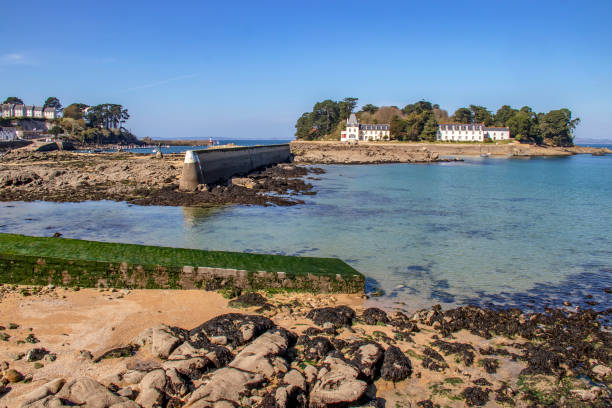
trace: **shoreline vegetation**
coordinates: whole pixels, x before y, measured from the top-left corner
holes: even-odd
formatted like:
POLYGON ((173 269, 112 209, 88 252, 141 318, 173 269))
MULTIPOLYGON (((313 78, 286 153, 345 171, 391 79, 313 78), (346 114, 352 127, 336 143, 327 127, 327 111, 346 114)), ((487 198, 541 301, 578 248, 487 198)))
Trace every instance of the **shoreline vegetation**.
MULTIPOLYGON (((370 104, 365 105, 355 113, 360 123, 379 124, 390 124, 390 140, 414 142, 418 141, 435 142, 439 124, 452 123, 468 124, 473 123, 481 123, 487 126, 508 127, 514 140, 524 143, 568 147, 573 145, 574 131, 580 122, 580 118, 573 118, 570 109, 563 108, 543 113, 537 112, 527 105, 517 110, 505 104, 494 113, 483 106, 475 105, 459 108, 451 115, 437 104, 422 100, 400 108, 396 106, 384 106, 380 107, 370 104)), ((358 98, 349 97, 340 101, 326 100, 315 103, 311 112, 304 113, 295 124, 296 131, 295 136, 297 140, 340 140, 340 132, 346 128, 346 121, 357 106, 358 98)))

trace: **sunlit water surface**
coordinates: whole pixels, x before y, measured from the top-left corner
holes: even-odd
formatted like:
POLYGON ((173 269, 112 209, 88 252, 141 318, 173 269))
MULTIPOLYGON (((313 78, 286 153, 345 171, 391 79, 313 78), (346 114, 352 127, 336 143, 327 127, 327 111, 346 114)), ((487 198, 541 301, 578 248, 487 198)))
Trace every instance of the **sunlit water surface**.
POLYGON ((564 300, 583 305, 588 301, 597 309, 612 308, 612 296, 603 290, 612 286, 612 157, 581 156, 525 160, 468 158, 465 162, 425 165, 322 166, 327 172, 311 180, 318 195, 304 197, 305 204, 291 207, 232 206, 214 209, 133 206, 114 202, 60 203, 0 203, 0 232, 48 236, 59 230, 64 237, 193 248, 341 258, 368 276, 367 289, 382 288, 386 295, 368 302, 410 310, 438 303, 447 306, 470 303, 530 308, 534 305, 561 305, 564 300))

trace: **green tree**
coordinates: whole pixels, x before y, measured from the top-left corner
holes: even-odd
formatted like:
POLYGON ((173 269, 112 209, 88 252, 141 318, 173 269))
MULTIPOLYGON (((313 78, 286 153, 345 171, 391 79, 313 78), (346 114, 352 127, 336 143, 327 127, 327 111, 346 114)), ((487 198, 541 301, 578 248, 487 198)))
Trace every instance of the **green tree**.
POLYGON ((390 138, 393 140, 406 140, 405 122, 397 115, 392 118, 390 125, 390 138))
POLYGON ((572 114, 570 110, 566 108, 556 110, 551 110, 546 114, 541 116, 540 124, 539 123, 543 138, 550 141, 554 146, 573 146, 573 133, 576 127, 580 122, 580 118, 572 118, 572 114))
POLYGON ((510 118, 512 118, 517 111, 509 106, 510 105, 504 105, 498 109, 495 115, 495 124, 502 127, 507 126, 507 123, 510 118))
POLYGON ((434 115, 431 114, 425 124, 422 132, 420 138, 423 140, 432 142, 436 140, 438 129, 438 123, 434 115))
POLYGON ((472 123, 474 120, 473 115, 471 110, 467 108, 460 108, 455 111, 452 120, 459 123, 472 123))
POLYGON ((21 99, 17 97, 11 96, 12 97, 8 97, 4 102, 6 104, 24 104, 24 103, 21 99))
POLYGON ((87 113, 87 119, 91 127, 101 127, 107 129, 116 128, 121 128, 123 124, 128 120, 130 116, 127 110, 122 107, 122 105, 116 104, 101 104, 91 107, 87 113))
POLYGON ((48 97, 45 102, 43 106, 43 108, 53 108, 58 109, 58 110, 62 108, 62 106, 58 98, 56 97, 48 97))
POLYGON ((88 107, 88 105, 80 103, 73 103, 64 108, 63 113, 63 117, 66 118, 71 118, 77 120, 81 119, 84 117, 83 110, 88 107))
POLYGON ((340 119, 340 114, 339 103, 329 99, 315 104, 313 111, 315 115, 313 122, 313 126, 317 129, 318 136, 321 137, 329 134, 334 128, 340 119))
POLYGON ((307 140, 312 140, 314 132, 313 121, 313 112, 306 112, 308 113, 303 113, 301 117, 297 121, 296 126, 295 124, 296 131, 295 135, 296 139, 307 140))
POLYGON ((435 108, 434 107, 430 102, 423 100, 422 100, 413 104, 409 104, 405 106, 402 110, 404 114, 408 115, 414 113, 420 114, 427 111, 431 111, 435 108))
POLYGON ((364 112, 369 112, 367 113, 373 114, 380 109, 376 106, 371 104, 367 104, 363 106, 361 110, 364 112))
POLYGON ((494 118, 491 112, 483 106, 474 105, 470 105, 470 109, 473 115, 473 118, 476 123, 484 123, 486 127, 492 125, 494 122, 494 118))
POLYGON ((358 98, 349 97, 342 99, 344 100, 339 103, 340 115, 340 119, 344 120, 348 119, 351 113, 352 113, 356 106, 358 101, 358 98))
POLYGON ((506 125, 510 130, 510 134, 517 140, 523 142, 531 142, 539 144, 542 142, 541 132, 538 124, 538 120, 537 116, 530 107, 524 106, 519 111, 515 111, 514 115, 506 121, 506 125))

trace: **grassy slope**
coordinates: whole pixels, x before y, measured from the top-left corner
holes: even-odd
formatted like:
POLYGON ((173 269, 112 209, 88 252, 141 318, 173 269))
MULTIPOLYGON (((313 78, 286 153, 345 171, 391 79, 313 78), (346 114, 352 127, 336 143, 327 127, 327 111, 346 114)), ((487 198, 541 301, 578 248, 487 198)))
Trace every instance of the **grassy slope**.
POLYGON ((285 272, 297 275, 309 273, 335 276, 336 273, 342 276, 361 275, 360 273, 339 259, 239 253, 235 252, 210 251, 113 243, 109 243, 61 238, 37 237, 9 234, 0 234, 0 253, 71 259, 76 260, 99 261, 116 263, 125 262, 136 265, 145 265, 210 267, 240 269, 252 271, 285 272))

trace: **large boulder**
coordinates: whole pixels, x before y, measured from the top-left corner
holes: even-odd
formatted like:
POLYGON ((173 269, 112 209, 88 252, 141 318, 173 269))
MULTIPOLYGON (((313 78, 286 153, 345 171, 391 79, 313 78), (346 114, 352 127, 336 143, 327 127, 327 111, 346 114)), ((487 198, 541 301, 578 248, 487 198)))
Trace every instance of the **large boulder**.
POLYGON ((195 357, 202 357, 207 359, 212 362, 216 369, 226 366, 234 357, 232 353, 225 347, 213 344, 204 338, 199 341, 186 341, 179 346, 172 352, 168 358, 171 360, 183 360, 195 357))
POLYGON ((254 315, 247 315, 235 313, 231 313, 218 316, 189 331, 190 340, 195 341, 200 341, 204 338, 213 337, 225 337, 227 344, 233 347, 241 346, 245 344, 262 333, 274 327, 274 323, 269 319, 262 316, 254 315))
POLYGON ((206 408, 214 406, 219 402, 226 401, 230 403, 234 406, 240 405, 241 399, 249 394, 250 390, 262 384, 265 380, 262 374, 241 371, 237 369, 227 367, 218 370, 211 376, 210 381, 197 388, 190 396, 187 401, 186 407, 195 408, 206 408))
POLYGON ((59 378, 46 383, 23 396, 21 400, 20 408, 26 408, 33 407, 35 403, 46 398, 47 397, 55 394, 62 388, 66 381, 62 378, 59 378))
POLYGON ((81 405, 93 408, 108 408, 112 407, 131 408, 140 408, 139 405, 127 398, 119 396, 113 393, 101 384, 90 378, 82 377, 66 383, 56 395, 57 398, 73 405, 81 405))
POLYGON ((144 408, 161 408, 165 398, 165 390, 167 382, 167 378, 164 370, 158 369, 150 372, 142 379, 139 385, 140 387, 140 392, 136 400, 137 403, 144 408))
POLYGON ((357 379, 359 372, 355 367, 336 357, 328 356, 324 361, 324 367, 320 369, 315 383, 310 393, 310 408, 320 408, 337 405, 347 405, 358 401, 363 395, 367 388, 367 383, 357 379))
POLYGON ((369 325, 388 324, 390 321, 386 313, 382 310, 378 308, 369 308, 364 311, 362 317, 365 323, 369 325))
POLYGON ((229 367, 252 373, 262 373, 266 379, 270 379, 280 372, 288 372, 287 363, 281 356, 288 350, 289 342, 280 330, 271 330, 260 336, 242 350, 229 365, 229 367))
POLYGON ((211 361, 204 357, 194 357, 181 360, 168 360, 161 366, 165 370, 175 369, 183 375, 194 380, 201 379, 202 375, 210 370, 215 368, 214 364, 211 361))
POLYGON ((160 325, 146 329, 132 341, 135 345, 144 346, 150 343, 152 353, 161 358, 166 359, 185 339, 187 335, 186 330, 161 324, 160 325))
POLYGON ((309 360, 315 360, 317 361, 322 359, 331 351, 336 350, 330 341, 330 340, 325 337, 320 337, 322 336, 312 338, 306 335, 303 335, 298 338, 296 345, 296 348, 301 349, 304 359, 309 360))
POLYGON ((227 367, 213 372, 209 381, 195 390, 188 400, 186 406, 201 408, 215 406, 223 401, 229 402, 238 406, 242 404, 241 400, 250 395, 250 390, 266 381, 270 381, 288 372, 288 364, 282 357, 286 352, 292 341, 291 335, 285 330, 277 328, 268 331, 258 337, 244 348, 227 367))
POLYGON ((342 350, 345 359, 355 366, 359 370, 361 377, 372 381, 377 375, 381 365, 384 353, 384 349, 377 343, 368 341, 359 341, 349 345, 342 350))
POLYGON ((312 309, 307 315, 307 318, 312 320, 316 325, 322 326, 326 323, 331 323, 334 327, 350 326, 352 325, 352 321, 355 316, 354 310, 347 306, 338 306, 336 307, 328 307, 312 309))
POLYGON ((404 380, 412 374, 412 365, 410 360, 397 346, 389 346, 385 352, 384 358, 381 370, 381 376, 384 380, 396 382, 404 380))

